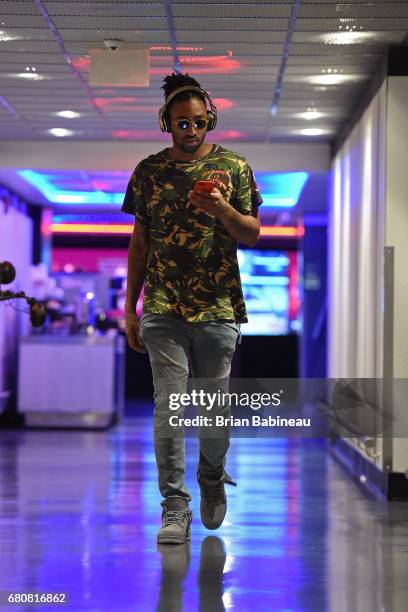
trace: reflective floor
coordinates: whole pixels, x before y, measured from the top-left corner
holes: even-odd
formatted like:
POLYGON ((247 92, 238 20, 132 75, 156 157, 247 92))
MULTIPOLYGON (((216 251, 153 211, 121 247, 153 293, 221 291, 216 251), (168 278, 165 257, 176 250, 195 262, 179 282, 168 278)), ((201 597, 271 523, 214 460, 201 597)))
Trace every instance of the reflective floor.
POLYGON ((271 439, 233 439, 227 469, 239 486, 228 488, 229 508, 226 521, 217 532, 209 532, 200 524, 198 487, 195 482, 197 440, 187 439, 188 483, 194 496, 192 537, 190 545, 157 548, 156 537, 161 512, 151 438, 151 418, 132 418, 108 432, 42 431, 0 431, 0 589, 3 599, 8 592, 67 592, 66 606, 1 606, 0 610, 146 611, 236 611, 317 612, 398 612, 408 609, 408 503, 387 504, 366 498, 328 454, 322 441, 271 439))

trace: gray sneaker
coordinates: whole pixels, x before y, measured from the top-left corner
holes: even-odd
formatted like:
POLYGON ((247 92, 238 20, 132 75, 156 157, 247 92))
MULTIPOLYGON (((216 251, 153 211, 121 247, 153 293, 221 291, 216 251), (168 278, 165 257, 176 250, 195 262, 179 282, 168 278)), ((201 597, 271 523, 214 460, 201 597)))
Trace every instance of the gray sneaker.
POLYGON ((222 477, 218 480, 213 480, 203 477, 198 470, 197 477, 200 488, 201 497, 200 508, 201 521, 206 528, 212 530, 216 529, 221 526, 224 520, 227 508, 227 499, 225 493, 224 484, 228 484, 236 486, 235 482, 231 480, 230 476, 224 471, 222 477))
POLYGON ((192 519, 192 512, 189 507, 187 501, 180 498, 169 498, 162 502, 163 511, 162 514, 162 526, 158 532, 157 539, 157 544, 183 544, 190 539, 190 526, 192 519))

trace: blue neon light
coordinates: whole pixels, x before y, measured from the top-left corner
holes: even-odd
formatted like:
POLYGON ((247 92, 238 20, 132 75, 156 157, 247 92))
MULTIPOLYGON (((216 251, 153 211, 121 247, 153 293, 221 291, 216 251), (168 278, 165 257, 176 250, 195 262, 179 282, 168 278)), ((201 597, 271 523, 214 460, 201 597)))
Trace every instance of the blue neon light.
MULTIPOLYGON (((69 173, 54 172, 44 173, 27 169, 18 171, 19 175, 41 192, 44 197, 52 204, 71 205, 102 205, 119 206, 123 203, 124 192, 118 191, 122 183, 126 183, 128 179, 128 173, 106 173, 103 182, 107 184, 108 190, 92 189, 92 184, 84 178, 80 171, 73 171, 69 173), (78 186, 78 189, 72 189, 73 186, 78 186)), ((263 207, 290 208, 297 204, 303 188, 309 176, 308 172, 272 173, 263 172, 254 174, 263 199, 263 207)))
POLYGON ((289 208, 295 206, 298 201, 304 186, 309 177, 308 172, 272 173, 261 172, 263 173, 255 173, 256 181, 264 201, 262 206, 272 207, 289 208))
POLYGON ((59 189, 52 184, 50 178, 38 172, 30 170, 21 170, 17 173, 39 190, 42 194, 50 203, 59 204, 82 205, 86 204, 109 205, 121 205, 124 197, 124 193, 110 193, 98 190, 91 191, 63 190, 59 189))

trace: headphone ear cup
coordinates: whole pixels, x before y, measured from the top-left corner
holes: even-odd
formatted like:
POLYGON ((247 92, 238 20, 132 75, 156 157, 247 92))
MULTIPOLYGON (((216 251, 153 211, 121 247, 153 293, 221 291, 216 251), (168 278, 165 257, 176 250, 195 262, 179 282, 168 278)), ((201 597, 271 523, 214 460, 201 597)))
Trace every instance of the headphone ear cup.
POLYGON ((172 131, 170 129, 170 126, 168 124, 165 116, 162 117, 163 127, 163 131, 168 133, 168 132, 172 131))
POLYGON ((207 115, 209 119, 208 128, 207 126, 207 131, 210 131, 214 129, 216 125, 217 121, 217 117, 215 115, 212 111, 208 111, 207 115))
POLYGON ((158 119, 159 126, 162 132, 166 132, 170 133, 171 131, 171 127, 169 123, 168 125, 166 114, 163 110, 164 109, 160 109, 158 119))
POLYGON ((168 124, 166 120, 165 116, 160 116, 159 119, 159 125, 162 132, 166 132, 170 133, 171 132, 171 128, 168 124))

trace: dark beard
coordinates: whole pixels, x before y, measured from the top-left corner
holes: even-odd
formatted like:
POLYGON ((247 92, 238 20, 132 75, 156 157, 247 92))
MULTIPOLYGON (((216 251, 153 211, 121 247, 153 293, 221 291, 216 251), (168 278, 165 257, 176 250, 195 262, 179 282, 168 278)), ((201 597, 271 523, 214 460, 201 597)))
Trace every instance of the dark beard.
POLYGON ((202 144, 203 141, 202 140, 195 144, 189 144, 184 142, 180 144, 180 146, 181 150, 187 153, 194 153, 199 149, 202 144))

